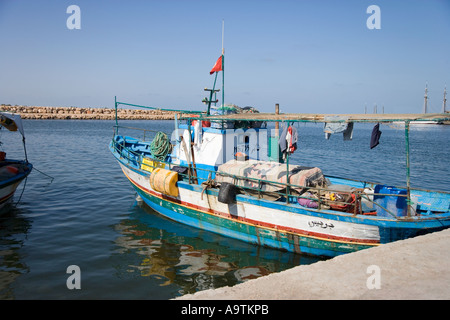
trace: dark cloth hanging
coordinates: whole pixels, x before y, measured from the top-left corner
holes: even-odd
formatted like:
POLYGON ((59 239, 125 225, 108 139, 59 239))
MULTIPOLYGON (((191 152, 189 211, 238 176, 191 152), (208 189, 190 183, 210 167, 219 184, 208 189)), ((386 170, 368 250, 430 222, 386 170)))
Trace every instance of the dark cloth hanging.
POLYGON ((352 140, 353 130, 353 122, 349 122, 346 130, 344 131, 343 132, 343 137, 345 141, 352 140))
POLYGON ((377 123, 374 127, 372 132, 370 144, 370 148, 372 149, 378 145, 379 144, 379 140, 382 132, 379 129, 379 123, 377 123))
POLYGON ((287 144, 286 137, 288 130, 288 126, 285 124, 283 124, 283 127, 282 132, 279 138, 279 144, 280 150, 283 154, 285 152, 287 148, 287 144))

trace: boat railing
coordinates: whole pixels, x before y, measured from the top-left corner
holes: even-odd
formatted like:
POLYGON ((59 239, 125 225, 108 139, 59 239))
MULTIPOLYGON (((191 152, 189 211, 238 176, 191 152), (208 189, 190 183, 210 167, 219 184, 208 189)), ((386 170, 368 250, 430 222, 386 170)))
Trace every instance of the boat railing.
MULTIPOLYGON (((335 115, 319 114, 279 114, 277 110, 275 114, 267 113, 261 113, 222 115, 214 116, 204 112, 196 111, 179 110, 158 108, 131 104, 117 101, 115 96, 116 126, 118 130, 118 109, 119 105, 130 107, 174 112, 175 123, 179 120, 186 120, 191 124, 191 120, 204 121, 250 121, 275 122, 275 124, 295 122, 340 122, 363 123, 392 123, 401 122, 405 124, 406 173, 406 195, 402 194, 388 194, 388 196, 399 199, 404 197, 407 204, 407 216, 410 217, 414 214, 415 209, 412 200, 410 182, 410 145, 409 141, 410 123, 414 122, 429 121, 439 122, 450 121, 450 116, 442 114, 374 114, 376 115, 363 114, 341 115, 343 119, 335 120, 329 120, 330 117, 335 117, 335 115)), ((360 194, 356 191, 352 193, 360 203, 364 200, 371 203, 378 208, 383 206, 374 201, 375 196, 386 196, 382 194, 372 194, 368 196, 364 194, 360 194)), ((207 169, 191 167, 193 165, 189 163, 188 178, 189 183, 196 182, 205 182, 194 178, 193 173, 197 171, 207 171, 207 169)), ((286 202, 290 203, 296 199, 290 199, 291 191, 296 188, 292 184, 287 183, 282 191, 286 202)), ((142 154, 128 150, 128 155, 133 158, 128 160, 135 162, 141 166, 142 154)), ((288 171, 289 173, 289 156, 286 157, 286 179, 289 183, 288 171)), ((387 215, 398 218, 397 214, 391 210, 383 209, 387 215)), ((438 210, 428 210, 433 212, 448 211, 448 209, 438 205, 438 210)), ((319 208, 325 205, 326 201, 322 201, 319 196, 318 204, 319 208)), ((302 187, 304 191, 313 190, 312 188, 302 187)), ((304 196, 304 192, 296 197, 298 199, 304 196)), ((259 197, 261 190, 255 188, 259 197)), ((146 139, 148 130, 143 130, 146 139)), ((319 188, 316 192, 322 195, 322 191, 319 188)), ((166 163, 170 168, 172 160, 166 163)), ((240 177, 241 179, 255 179, 247 177, 240 177)), ((355 214, 359 210, 355 207, 355 214)), ((415 191, 422 191, 416 188, 415 191)), ((239 186, 243 190, 246 188, 239 186)), ((171 155, 173 161, 174 155, 171 155)))
POLYGON ((372 207, 377 206, 386 212, 390 216, 394 218, 399 218, 396 214, 384 206, 373 200, 375 196, 381 197, 388 196, 401 197, 406 198, 407 194, 372 193, 368 194, 361 188, 356 188, 351 191, 342 190, 333 185, 325 187, 313 186, 302 186, 289 183, 249 177, 241 176, 224 172, 217 172, 218 174, 232 178, 236 181, 243 180, 248 181, 258 186, 245 186, 239 185, 239 188, 250 195, 255 196, 259 199, 264 198, 264 195, 271 194, 276 194, 280 196, 281 201, 288 203, 300 203, 302 199, 311 201, 310 208, 320 210, 330 209, 355 214, 375 215, 377 210, 368 211, 364 213, 362 209, 362 200, 372 204, 372 207), (261 190, 261 186, 265 184, 279 185, 282 190, 266 192, 261 190), (333 195, 345 196, 339 201, 332 199, 333 195), (301 190, 300 192, 294 190, 301 190))
MULTIPOLYGON (((317 210, 331 210, 344 212, 355 215, 359 214, 368 215, 375 215, 377 207, 383 210, 388 217, 399 219, 400 217, 393 211, 374 200, 375 197, 391 197, 406 198, 407 194, 367 193, 361 188, 354 188, 351 190, 342 190, 332 184, 326 187, 314 186, 304 186, 283 182, 251 177, 247 177, 220 171, 215 171, 205 168, 194 167, 191 165, 186 165, 186 173, 178 172, 179 180, 185 181, 191 184, 197 184, 202 185, 204 189, 217 187, 221 187, 212 176, 219 175, 233 179, 233 183, 241 194, 248 195, 260 199, 268 199, 275 200, 281 203, 299 205, 303 201, 310 204, 309 208, 317 210), (261 187, 265 185, 279 186, 277 191, 263 191, 261 187), (363 210, 363 202, 374 210, 363 210), (335 199, 338 195, 342 198, 339 200, 335 199), (198 178, 200 176, 209 178, 198 178)), ((134 151, 126 147, 125 140, 119 142, 113 139, 113 149, 125 159, 127 163, 135 166, 140 169, 143 167, 143 162, 146 157, 141 151, 134 151)), ((168 169, 173 169, 177 165, 170 161, 161 161, 151 161, 144 164, 149 175, 156 169, 161 167, 161 165, 168 169)), ((150 153, 147 157, 151 159, 150 153)))
MULTIPOLYGON (((114 136, 118 135, 119 129, 123 130, 123 129, 136 131, 142 133, 142 136, 139 136, 140 140, 146 142, 147 142, 153 139, 156 134, 162 130, 154 130, 141 128, 135 127, 124 126, 114 125, 113 128, 114 128, 113 135, 114 136)), ((166 133, 169 137, 170 135, 166 133)))

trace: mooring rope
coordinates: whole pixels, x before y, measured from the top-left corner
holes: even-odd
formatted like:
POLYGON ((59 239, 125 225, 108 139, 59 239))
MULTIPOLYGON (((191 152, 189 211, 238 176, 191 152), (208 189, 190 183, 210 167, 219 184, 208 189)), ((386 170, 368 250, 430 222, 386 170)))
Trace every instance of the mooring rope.
MULTIPOLYGON (((26 177, 25 177, 22 190, 18 199, 15 203, 14 206, 18 206, 21 200, 23 195, 26 188, 28 176, 26 177)), ((50 185, 53 181, 54 179, 55 178, 41 171, 34 166, 33 167, 32 171, 37 171, 42 174, 51 179, 50 181, 50 185)))
POLYGON ((42 174, 51 179, 50 183, 52 183, 54 179, 55 178, 39 170, 35 167, 33 165, 33 170, 37 171, 42 174))
POLYGON ((28 177, 29 176, 25 177, 25 180, 23 186, 22 191, 19 197, 19 198, 14 205, 15 206, 17 206, 19 203, 25 190, 26 184, 28 177))

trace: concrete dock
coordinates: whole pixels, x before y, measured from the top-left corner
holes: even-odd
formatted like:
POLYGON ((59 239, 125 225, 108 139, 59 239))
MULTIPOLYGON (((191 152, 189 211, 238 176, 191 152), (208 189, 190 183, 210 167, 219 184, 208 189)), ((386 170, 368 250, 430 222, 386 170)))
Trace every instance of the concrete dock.
POLYGON ((235 286, 202 291, 177 298, 177 300, 325 300, 394 300, 398 299, 415 300, 445 300, 450 299, 450 229, 445 230, 364 250, 308 265, 299 266, 279 273, 275 273, 239 284, 235 286))

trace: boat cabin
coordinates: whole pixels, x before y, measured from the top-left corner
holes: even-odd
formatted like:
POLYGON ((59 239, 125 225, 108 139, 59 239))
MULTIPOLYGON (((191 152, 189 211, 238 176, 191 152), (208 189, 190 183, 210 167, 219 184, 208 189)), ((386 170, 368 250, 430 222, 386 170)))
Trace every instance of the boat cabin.
MULTIPOLYGON (((172 134, 172 142, 174 146, 171 156, 173 162, 186 167, 192 165, 197 171, 199 183, 208 179, 209 173, 211 173, 211 178, 215 179, 215 173, 219 166, 231 160, 245 161, 251 159, 262 161, 268 161, 267 139, 268 139, 267 128, 220 128, 214 125, 205 127, 200 125, 201 122, 194 120, 193 125, 183 124, 179 125, 172 134), (191 149, 189 147, 189 141, 193 141, 191 149)), ((228 127, 232 126, 228 123, 228 127)))

